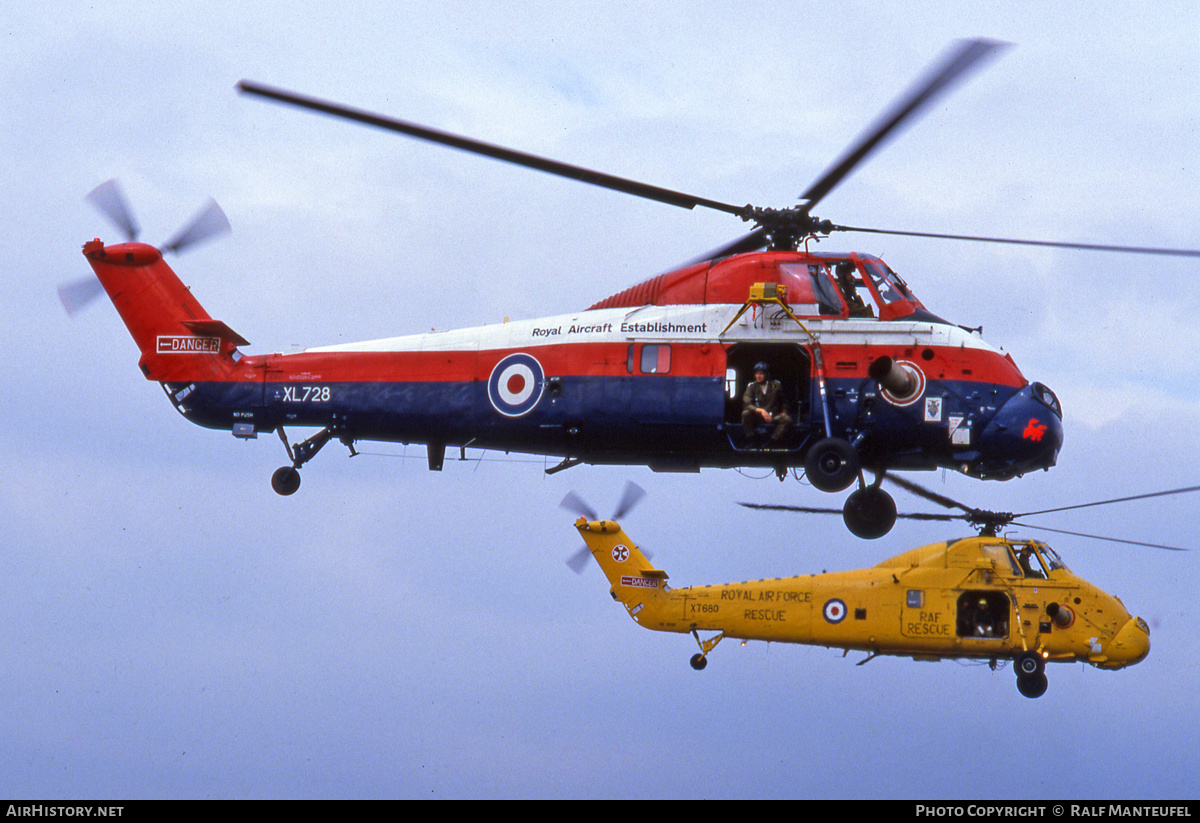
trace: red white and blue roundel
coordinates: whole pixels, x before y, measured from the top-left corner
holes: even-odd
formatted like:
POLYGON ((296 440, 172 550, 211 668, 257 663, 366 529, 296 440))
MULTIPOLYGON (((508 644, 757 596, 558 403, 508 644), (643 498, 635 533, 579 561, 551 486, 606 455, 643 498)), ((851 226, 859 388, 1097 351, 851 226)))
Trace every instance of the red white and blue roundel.
POLYGON ((515 353, 505 357, 498 362, 492 371, 488 381, 488 397, 492 405, 500 414, 510 417, 518 417, 529 413, 537 404, 542 396, 545 382, 543 369, 537 359, 526 353, 515 353))
POLYGON ((826 602, 823 608, 823 614, 826 621, 830 623, 835 624, 842 622, 846 616, 847 611, 845 603, 842 600, 834 598, 826 602))

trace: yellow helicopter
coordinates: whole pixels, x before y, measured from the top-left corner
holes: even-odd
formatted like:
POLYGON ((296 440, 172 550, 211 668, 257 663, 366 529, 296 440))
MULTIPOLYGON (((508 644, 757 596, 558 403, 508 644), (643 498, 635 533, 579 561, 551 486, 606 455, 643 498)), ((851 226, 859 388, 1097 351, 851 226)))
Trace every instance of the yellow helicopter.
MULTIPOLYGON (((1052 548, 1042 542, 997 536, 998 530, 1022 515, 968 509, 968 515, 911 515, 920 519, 966 519, 981 527, 981 535, 918 547, 864 569, 726 584, 671 588, 666 573, 654 567, 615 521, 580 517, 574 524, 610 582, 612 595, 639 625, 652 630, 692 634, 701 650, 690 659, 693 669, 704 669, 710 652, 725 638, 816 645, 868 653, 860 665, 879 655, 909 656, 917 660, 964 658, 990 661, 1013 660, 1019 693, 1034 699, 1047 689, 1046 662, 1084 662, 1109 671, 1137 664, 1150 650, 1149 627, 1142 618, 1132 616, 1119 599, 1071 572, 1052 548)), ((1199 490, 1195 487, 1141 497, 1199 490)))

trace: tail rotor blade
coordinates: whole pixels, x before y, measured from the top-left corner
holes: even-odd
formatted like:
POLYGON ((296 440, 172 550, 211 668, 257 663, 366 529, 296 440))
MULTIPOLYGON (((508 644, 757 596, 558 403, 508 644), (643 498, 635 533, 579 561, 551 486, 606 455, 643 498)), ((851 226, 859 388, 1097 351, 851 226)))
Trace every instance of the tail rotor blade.
POLYGON ((228 219, 215 200, 210 199, 206 205, 174 236, 164 245, 163 250, 179 253, 189 247, 196 245, 214 237, 232 231, 228 219))
POLYGON ((590 521, 598 520, 598 514, 575 492, 571 490, 563 499, 560 503, 560 507, 568 510, 574 513, 585 517, 590 521))
POLYGON ((574 553, 566 562, 570 569, 577 574, 582 574, 588 562, 591 558, 590 550, 585 546, 574 553))
POLYGON ((137 239, 140 229, 116 179, 111 179, 101 184, 86 196, 87 200, 125 234, 127 240, 132 241, 137 239))
POLYGON ((619 521, 636 506, 636 505, 645 495, 645 491, 639 486, 630 480, 626 485, 621 499, 617 508, 613 515, 612 519, 619 521))
POLYGON ((104 290, 100 282, 94 277, 88 277, 83 279, 61 284, 58 288, 59 299, 68 315, 73 317, 102 294, 104 290))

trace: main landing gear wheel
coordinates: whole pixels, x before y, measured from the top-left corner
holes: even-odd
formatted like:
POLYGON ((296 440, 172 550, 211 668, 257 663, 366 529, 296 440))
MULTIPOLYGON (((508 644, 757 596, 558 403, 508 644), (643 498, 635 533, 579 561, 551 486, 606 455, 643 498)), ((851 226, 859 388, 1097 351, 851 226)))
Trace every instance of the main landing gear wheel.
POLYGON ((690 662, 691 667, 698 671, 703 670, 707 664, 707 659, 703 654, 697 653, 691 657, 690 662))
POLYGON ((281 496, 289 496, 297 491, 301 482, 301 477, 299 472, 295 467, 285 466, 276 470, 273 474, 271 480, 271 484, 274 491, 281 496))
POLYGON ((893 527, 897 518, 897 510, 893 498, 884 490, 876 486, 867 486, 852 493, 845 502, 843 509, 843 519, 850 532, 862 539, 877 539, 887 534, 893 527))
POLYGON ((849 442, 841 438, 829 437, 817 442, 811 447, 805 457, 805 467, 806 475, 814 487, 823 492, 837 492, 846 489, 858 478, 860 471, 858 454, 849 442))
POLYGON ((1017 656, 1014 660, 1014 669, 1017 675, 1017 686, 1019 693, 1028 698, 1036 698, 1042 696, 1047 689, 1048 681, 1044 671, 1045 660, 1039 655, 1034 653, 1024 653, 1017 656))
POLYGON ((1019 692, 1024 696, 1028 698, 1037 698, 1041 696, 1046 692, 1048 685, 1048 679, 1044 672, 1033 675, 1025 676, 1018 676, 1017 681, 1017 687, 1019 692))
POLYGON ((1025 652, 1014 657, 1014 670, 1018 677, 1027 676, 1032 676, 1044 672, 1044 659, 1039 655, 1035 653, 1025 652))

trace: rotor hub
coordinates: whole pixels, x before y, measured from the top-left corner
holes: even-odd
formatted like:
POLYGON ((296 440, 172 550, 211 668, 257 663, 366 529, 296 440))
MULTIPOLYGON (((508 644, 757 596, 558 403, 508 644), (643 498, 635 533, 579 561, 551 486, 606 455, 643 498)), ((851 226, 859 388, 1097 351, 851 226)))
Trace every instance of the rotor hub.
POLYGON ((818 218, 810 214, 808 205, 780 209, 756 207, 747 205, 739 215, 745 222, 753 222, 765 235, 768 248, 773 251, 795 251, 806 238, 829 234, 836 228, 831 221, 818 218))

